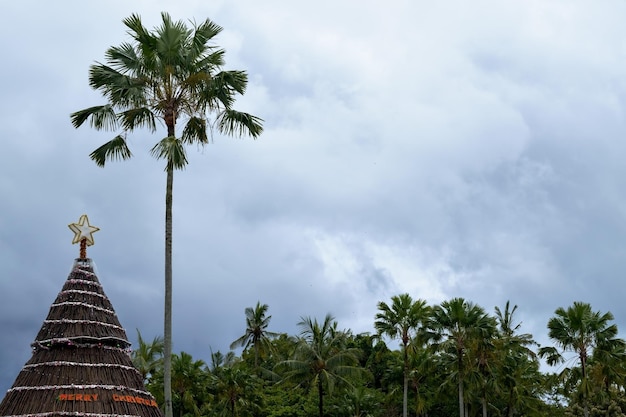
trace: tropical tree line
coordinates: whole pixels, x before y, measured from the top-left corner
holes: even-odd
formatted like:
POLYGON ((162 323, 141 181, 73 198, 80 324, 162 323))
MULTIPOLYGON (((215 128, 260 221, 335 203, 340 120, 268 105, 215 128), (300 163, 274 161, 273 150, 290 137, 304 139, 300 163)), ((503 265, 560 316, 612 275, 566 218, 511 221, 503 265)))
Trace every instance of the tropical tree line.
MULTIPOLYGON (((171 356, 172 409, 175 417, 216 416, 249 417, 367 417, 408 416, 441 417, 516 416, 611 417, 626 416, 626 343, 620 338, 611 313, 595 312, 589 304, 577 301, 567 308, 558 308, 546 326, 553 345, 539 346, 531 334, 523 332, 515 316, 518 307, 508 303, 490 313, 480 306, 462 298, 455 298, 433 305, 404 293, 378 304, 374 322, 375 333, 354 334, 350 329, 342 329, 330 313, 323 318, 301 317, 298 323, 299 332, 293 335, 270 331, 269 306, 260 302, 245 309, 245 332, 232 343, 229 353, 208 352, 208 360, 195 359, 183 351, 171 356), (542 360, 556 367, 557 372, 545 372, 541 366, 542 360), (240 355, 235 354, 235 348, 242 348, 240 355)), ((163 339, 155 338, 148 343, 139 333, 139 347, 132 353, 133 361, 158 402, 163 405, 163 339)))

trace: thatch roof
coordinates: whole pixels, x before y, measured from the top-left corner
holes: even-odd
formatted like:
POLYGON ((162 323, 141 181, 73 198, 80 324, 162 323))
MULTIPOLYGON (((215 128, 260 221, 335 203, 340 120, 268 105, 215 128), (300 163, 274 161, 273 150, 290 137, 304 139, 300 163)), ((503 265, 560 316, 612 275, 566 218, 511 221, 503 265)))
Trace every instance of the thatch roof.
POLYGON ((151 394, 145 389, 141 375, 133 366, 130 356, 130 344, 110 302, 98 280, 91 259, 77 259, 61 291, 50 308, 49 313, 32 345, 33 355, 22 369, 0 405, 0 417, 51 417, 60 416, 115 417, 162 417, 162 413, 151 394))

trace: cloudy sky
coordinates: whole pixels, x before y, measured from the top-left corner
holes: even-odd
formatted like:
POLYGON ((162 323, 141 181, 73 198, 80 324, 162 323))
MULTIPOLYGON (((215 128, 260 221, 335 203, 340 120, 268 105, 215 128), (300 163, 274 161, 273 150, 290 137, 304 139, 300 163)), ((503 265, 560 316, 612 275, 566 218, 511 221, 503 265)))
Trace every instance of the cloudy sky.
POLYGON ((100 169, 87 156, 116 133, 72 128, 68 114, 105 101, 88 86, 88 69, 109 47, 128 40, 122 20, 133 12, 141 15, 147 27, 154 28, 164 10, 177 20, 212 20, 225 28, 216 41, 226 50, 226 68, 248 71, 250 86, 235 108, 263 117, 266 131, 257 141, 216 136, 204 149, 189 148, 190 167, 174 176, 174 349, 208 361, 211 350, 227 352, 229 343, 245 332, 244 309, 260 301, 269 305, 272 331, 296 334, 299 317, 334 314, 341 328, 370 333, 377 304, 405 291, 432 304, 462 296, 491 312, 508 301, 517 305, 522 328, 542 344, 548 343, 546 324, 556 308, 584 300, 596 310, 613 312, 617 325, 626 330, 625 273, 626 267, 626 104, 626 5, 619 1, 385 1, 235 1, 109 1, 98 10, 78 1, 43 2, 26 0, 0 5, 0 44, 4 55, 0 69, 0 332, 0 392, 7 390, 30 355, 30 347, 78 252, 67 225, 85 214, 100 229, 88 254, 98 266, 99 278, 132 342, 138 328, 146 339, 162 334, 164 181, 163 163, 150 158, 149 150, 162 136, 140 131, 128 137, 135 157, 100 169))

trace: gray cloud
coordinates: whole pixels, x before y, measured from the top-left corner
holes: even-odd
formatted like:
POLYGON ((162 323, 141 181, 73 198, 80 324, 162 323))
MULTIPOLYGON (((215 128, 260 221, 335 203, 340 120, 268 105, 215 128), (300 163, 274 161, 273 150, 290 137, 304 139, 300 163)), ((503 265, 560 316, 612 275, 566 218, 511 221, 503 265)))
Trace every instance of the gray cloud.
POLYGON ((162 333, 163 216, 165 175, 162 162, 151 159, 147 151, 159 137, 142 131, 129 137, 135 158, 98 169, 87 156, 112 134, 71 127, 68 113, 103 101, 87 84, 88 65, 103 58, 105 48, 125 40, 121 19, 137 11, 151 28, 165 9, 179 19, 212 19, 225 28, 219 39, 229 67, 248 70, 250 88, 238 107, 264 117, 267 131, 257 141, 216 137, 205 149, 189 149, 190 167, 174 176, 174 349, 208 360, 209 349, 225 351, 244 329, 244 309, 259 301, 269 304, 273 331, 294 333, 299 317, 334 313, 343 328, 371 332, 377 303, 405 291, 434 303, 460 295, 491 310, 509 300, 518 305, 525 331, 547 344, 545 324, 555 309, 580 299, 603 311, 612 311, 623 328, 626 312, 619 297, 624 259, 624 81, 622 3, 549 5, 539 1, 503 5, 487 0, 472 5, 393 1, 382 9, 377 2, 359 2, 359 7, 327 1, 287 6, 277 2, 231 4, 186 1, 172 7, 164 2, 115 3, 95 15, 71 0, 55 6, 26 1, 6 6, 0 36, 9 63, 0 67, 0 81, 4 99, 0 103, 0 194, 0 328, 6 337, 0 338, 1 390, 8 388, 30 354, 29 346, 78 254, 66 225, 85 212, 101 230, 89 252, 98 266, 100 279, 132 341, 138 328, 148 338, 162 333))

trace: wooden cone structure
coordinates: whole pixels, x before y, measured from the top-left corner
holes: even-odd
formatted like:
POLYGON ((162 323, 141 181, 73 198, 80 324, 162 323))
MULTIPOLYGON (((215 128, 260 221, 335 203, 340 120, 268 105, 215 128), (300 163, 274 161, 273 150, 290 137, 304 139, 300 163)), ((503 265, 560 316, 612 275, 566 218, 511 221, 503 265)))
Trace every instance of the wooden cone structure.
POLYGON ((111 417, 162 417, 162 413, 153 397, 144 387, 142 376, 133 366, 130 356, 130 344, 110 302, 97 278, 91 258, 80 258, 75 261, 72 269, 61 291, 52 305, 32 346, 33 356, 22 369, 0 405, 0 417, 51 417, 60 416, 111 417))

